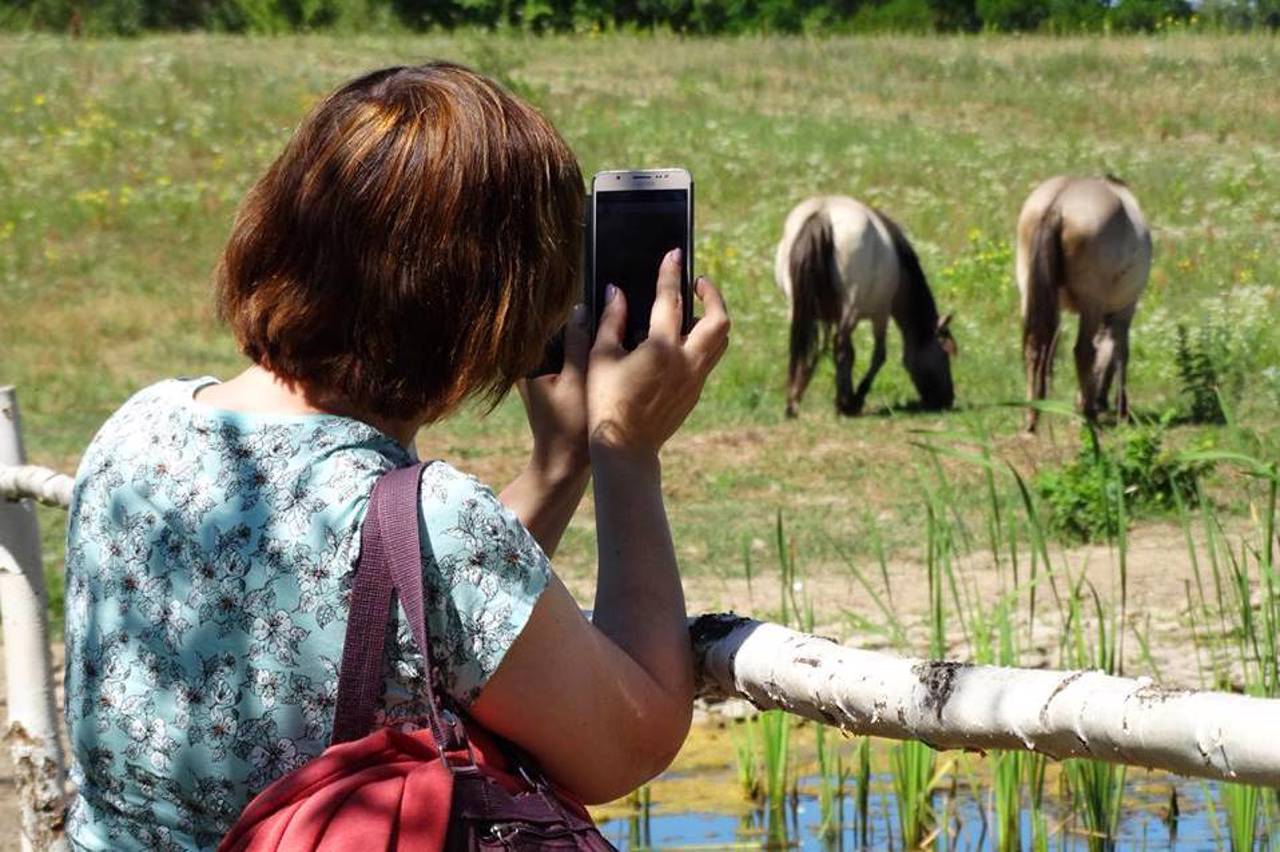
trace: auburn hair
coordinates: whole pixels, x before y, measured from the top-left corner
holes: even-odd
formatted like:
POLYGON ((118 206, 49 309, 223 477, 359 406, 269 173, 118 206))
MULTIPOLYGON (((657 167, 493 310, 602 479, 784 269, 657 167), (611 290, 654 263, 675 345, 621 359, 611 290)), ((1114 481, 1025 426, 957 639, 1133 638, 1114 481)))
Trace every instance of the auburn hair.
POLYGON ((215 276, 219 315, 229 324, 243 352, 256 363, 321 398, 338 396, 360 410, 389 418, 435 420, 472 396, 495 403, 538 364, 546 342, 564 320, 576 294, 581 252, 584 189, 577 159, 552 125, 533 108, 474 71, 446 62, 379 70, 351 82, 329 95, 306 117, 282 153, 244 199, 215 276))

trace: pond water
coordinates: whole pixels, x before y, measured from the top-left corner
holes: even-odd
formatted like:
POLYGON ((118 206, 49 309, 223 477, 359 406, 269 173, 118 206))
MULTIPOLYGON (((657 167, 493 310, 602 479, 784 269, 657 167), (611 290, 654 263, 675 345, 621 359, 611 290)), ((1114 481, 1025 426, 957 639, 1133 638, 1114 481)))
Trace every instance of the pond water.
MULTIPOLYGON (((821 817, 817 796, 801 793, 794 806, 788 805, 781 816, 786 826, 771 825, 766 811, 760 807, 746 814, 682 811, 678 802, 655 804, 646 815, 641 808, 632 816, 612 818, 601 825, 607 837, 621 849, 748 849, 787 847, 805 850, 884 849, 897 847, 896 804, 888 776, 873 776, 874 787, 870 799, 869 830, 864 843, 858 831, 855 800, 848 796, 842 801, 843 823, 834 835, 820 837, 821 817), (783 840, 769 840, 782 834, 783 840)), ((1119 849, 1149 849, 1210 850, 1224 848, 1225 840, 1216 833, 1203 803, 1204 791, 1194 786, 1179 791, 1184 812, 1170 822, 1160 810, 1168 801, 1133 802, 1121 819, 1115 846, 1119 849)), ((935 849, 974 850, 994 847, 995 839, 983 807, 970 795, 961 794, 949 806, 950 825, 947 839, 935 838, 935 849)), ((1050 849, 1087 849, 1086 837, 1062 825, 1051 837, 1050 849)), ((1024 848, 1031 848, 1031 816, 1024 811, 1024 848)), ((1064 821, 1064 815, 1049 808, 1051 830, 1064 821)), ((934 797, 939 808, 945 794, 934 797)), ((805 779, 816 787, 816 779, 805 779)))
MULTIPOLYGON (((673 768, 652 783, 642 795, 598 810, 596 816, 606 836, 623 851, 649 848, 694 850, 784 848, 807 850, 901 849, 896 800, 887 758, 889 744, 875 743, 865 835, 859 829, 854 781, 848 780, 833 827, 823 836, 823 819, 818 794, 821 781, 813 772, 811 726, 792 732, 795 741, 791 761, 800 776, 782 809, 771 812, 747 798, 736 773, 732 726, 697 726, 673 768)), ((1113 849, 1206 850, 1229 848, 1224 812, 1215 806, 1218 785, 1130 768, 1127 773, 1122 809, 1113 849)), ((932 806, 946 828, 931 839, 929 847, 940 851, 996 849, 989 762, 978 755, 950 755, 955 766, 932 795, 932 806)), ((1044 810, 1051 850, 1088 850, 1088 838, 1080 818, 1072 814, 1056 767, 1051 765, 1046 775, 1044 810)), ((1280 824, 1264 827, 1258 848, 1280 848, 1280 824)), ((1023 849, 1032 849, 1031 814, 1023 811, 1023 849)))

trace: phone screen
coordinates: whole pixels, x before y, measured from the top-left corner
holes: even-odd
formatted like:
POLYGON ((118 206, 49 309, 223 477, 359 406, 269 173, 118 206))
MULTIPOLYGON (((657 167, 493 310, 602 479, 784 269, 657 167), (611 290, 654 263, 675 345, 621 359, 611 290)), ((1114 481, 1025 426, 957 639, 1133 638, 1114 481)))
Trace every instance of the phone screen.
POLYGON ((594 257, 593 302, 597 321, 603 309, 606 286, 611 283, 620 288, 626 296, 627 322, 624 346, 631 350, 647 337, 660 262, 671 249, 679 247, 683 253, 682 286, 685 314, 684 324, 687 330, 692 307, 689 303, 690 234, 688 189, 654 189, 645 190, 596 191, 593 221, 594 257))

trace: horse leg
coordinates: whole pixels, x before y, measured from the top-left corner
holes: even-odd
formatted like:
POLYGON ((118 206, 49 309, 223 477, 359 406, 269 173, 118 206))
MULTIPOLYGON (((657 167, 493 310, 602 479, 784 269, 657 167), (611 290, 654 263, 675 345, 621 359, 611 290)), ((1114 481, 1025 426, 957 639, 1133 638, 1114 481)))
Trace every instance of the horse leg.
POLYGON ((795 418, 798 414, 798 407, 816 369, 821 347, 815 345, 810 352, 802 358, 793 354, 791 361, 789 373, 788 393, 785 413, 787 418, 795 418))
POLYGON ((866 373, 860 382, 855 392, 853 400, 855 413, 860 412, 864 405, 865 399, 876 376, 886 361, 886 342, 888 322, 888 315, 873 320, 874 347, 869 366, 866 373))
MULTIPOLYGON (((1100 379, 1098 368, 1099 360, 1099 338, 1105 333, 1101 315, 1094 311, 1081 309, 1078 332, 1074 350, 1074 354, 1079 392, 1077 398, 1077 405, 1087 419, 1093 420, 1097 417, 1100 379)), ((1102 350, 1109 353, 1110 345, 1103 345, 1102 350)))
MULTIPOLYGON (((1127 351, 1128 328, 1133 316, 1135 305, 1119 312, 1108 314, 1103 317, 1102 326, 1097 336, 1098 362, 1095 368, 1098 383, 1097 392, 1097 407, 1100 412, 1108 411, 1113 381, 1122 362, 1127 356, 1127 351)), ((1119 394, 1117 394, 1117 409, 1121 408, 1119 394)))
POLYGON ((852 323, 842 320, 836 332, 834 355, 837 391, 836 406, 838 414, 850 416, 856 415, 859 409, 852 383, 852 377, 855 358, 855 352, 852 339, 853 328, 857 318, 852 323))
POLYGON ((1129 353, 1129 333, 1132 319, 1136 308, 1136 304, 1114 315, 1110 323, 1110 335, 1113 341, 1113 353, 1107 376, 1107 387, 1103 390, 1104 395, 1108 393, 1112 374, 1117 377, 1116 407, 1117 417, 1122 421, 1128 421, 1130 417, 1127 396, 1127 365, 1129 353))
POLYGON ((1094 410, 1101 415, 1109 410, 1110 389, 1114 378, 1117 363, 1116 354, 1116 344, 1112 323, 1114 315, 1108 314, 1103 317, 1093 340, 1095 350, 1093 372, 1094 410))
MULTIPOLYGON (((1049 383, 1055 354, 1060 318, 1059 311, 1055 309, 1052 316, 1052 321, 1039 328, 1027 329, 1024 334, 1024 356, 1027 378, 1027 400, 1032 403, 1044 400, 1047 396, 1049 383)), ((1025 429, 1029 433, 1035 433, 1038 424, 1039 411, 1034 407, 1028 407, 1025 429)))

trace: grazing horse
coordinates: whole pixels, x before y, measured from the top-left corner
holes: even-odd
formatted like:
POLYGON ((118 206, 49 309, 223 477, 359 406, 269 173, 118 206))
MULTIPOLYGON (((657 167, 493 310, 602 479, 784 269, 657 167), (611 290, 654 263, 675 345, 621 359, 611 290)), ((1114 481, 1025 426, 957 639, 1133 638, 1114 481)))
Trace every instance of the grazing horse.
MULTIPOLYGON (((1112 381, 1116 382, 1116 412, 1121 419, 1129 417, 1126 387, 1130 326, 1138 300, 1146 284, 1152 257, 1151 235, 1135 198, 1123 182, 1109 175, 1104 179, 1055 177, 1037 186, 1022 208, 1017 227, 1016 279, 1021 295, 1024 357, 1029 401, 1043 400, 1047 396, 1062 307, 1080 314, 1074 353, 1079 389, 1078 405, 1090 420, 1107 409, 1112 381)), ((1033 407, 1028 409, 1026 431, 1035 432, 1039 412, 1033 407)))
POLYGON ((833 326, 838 413, 858 415, 874 378, 886 360, 886 332, 890 316, 898 326, 904 341, 903 363, 920 395, 922 407, 931 411, 949 408, 955 400, 949 361, 957 349, 949 330, 950 315, 940 318, 917 256, 899 227, 884 214, 847 196, 818 196, 802 202, 789 213, 776 256, 776 282, 789 300, 791 321, 789 382, 786 415, 793 418, 833 326), (855 390, 851 381, 855 358, 851 333, 863 318, 872 321, 874 348, 869 367, 855 390))

